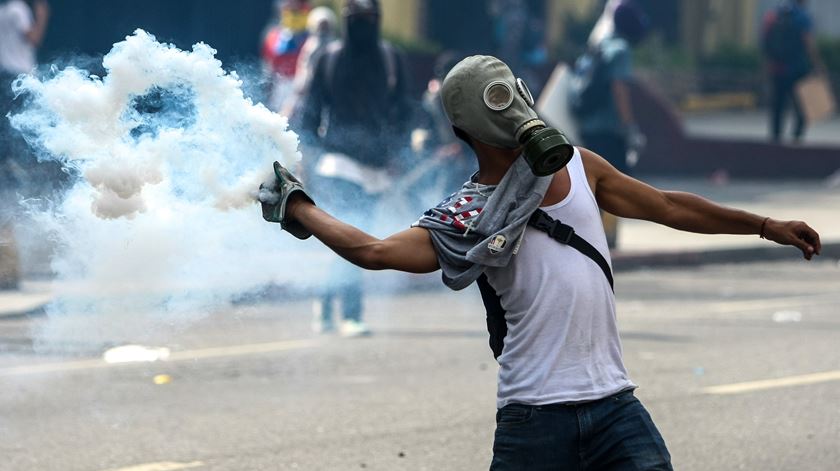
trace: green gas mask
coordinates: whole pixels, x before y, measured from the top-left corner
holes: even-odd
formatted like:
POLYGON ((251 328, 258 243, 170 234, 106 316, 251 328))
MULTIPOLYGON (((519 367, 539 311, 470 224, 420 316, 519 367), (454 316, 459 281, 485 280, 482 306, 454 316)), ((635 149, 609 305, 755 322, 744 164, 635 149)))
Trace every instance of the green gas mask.
POLYGON ((441 96, 446 113, 453 126, 480 141, 496 147, 512 149, 522 147, 522 155, 536 176, 551 175, 566 166, 574 154, 574 148, 560 131, 546 126, 533 109, 534 101, 532 94, 523 80, 515 78, 508 66, 498 59, 490 56, 471 56, 458 63, 445 78, 441 87, 441 96))

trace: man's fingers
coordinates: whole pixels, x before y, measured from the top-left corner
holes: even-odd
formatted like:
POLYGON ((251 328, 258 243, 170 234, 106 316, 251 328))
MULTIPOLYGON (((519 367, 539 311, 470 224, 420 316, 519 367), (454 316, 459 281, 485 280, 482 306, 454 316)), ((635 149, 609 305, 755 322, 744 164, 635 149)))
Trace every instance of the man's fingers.
POLYGON ((821 244, 819 234, 813 229, 805 223, 799 223, 801 224, 797 231, 797 237, 809 246, 811 254, 815 254, 819 255, 821 250, 821 244))
POLYGON ((810 260, 813 255, 814 251, 813 247, 809 244, 800 238, 794 238, 794 245, 802 251, 805 259, 810 260))
POLYGON ((819 255, 821 251, 821 243, 819 235, 816 231, 809 226, 805 225, 805 230, 806 238, 814 247, 816 255, 819 255))

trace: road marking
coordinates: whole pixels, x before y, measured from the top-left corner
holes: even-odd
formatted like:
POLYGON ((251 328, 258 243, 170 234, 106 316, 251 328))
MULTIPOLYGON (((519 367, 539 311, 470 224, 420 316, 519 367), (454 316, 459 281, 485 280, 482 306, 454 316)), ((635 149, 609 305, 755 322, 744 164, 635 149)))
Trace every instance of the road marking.
POLYGON ((150 463, 132 466, 128 467, 111 469, 106 471, 174 471, 199 467, 204 465, 204 463, 200 461, 195 461, 187 463, 167 462, 150 463))
POLYGON ((837 297, 835 293, 831 293, 824 295, 802 296, 795 296, 785 297, 767 300, 736 300, 712 303, 703 307, 704 310, 713 312, 717 314, 728 314, 752 311, 759 311, 786 308, 793 308, 810 307, 837 304, 837 297))
MULTIPOLYGON (((274 342, 217 347, 172 352, 167 359, 161 363, 181 362, 217 358, 233 357, 271 353, 315 347, 322 343, 317 340, 290 340, 274 342)), ((126 367, 141 365, 147 365, 151 363, 118 363, 110 364, 101 359, 84 360, 15 366, 0 369, 0 377, 74 371, 91 370, 107 368, 126 367)))
POLYGON ((787 387, 820 383, 840 380, 840 370, 826 372, 785 377, 774 379, 745 382, 703 388, 703 392, 707 394, 722 395, 736 394, 787 387))

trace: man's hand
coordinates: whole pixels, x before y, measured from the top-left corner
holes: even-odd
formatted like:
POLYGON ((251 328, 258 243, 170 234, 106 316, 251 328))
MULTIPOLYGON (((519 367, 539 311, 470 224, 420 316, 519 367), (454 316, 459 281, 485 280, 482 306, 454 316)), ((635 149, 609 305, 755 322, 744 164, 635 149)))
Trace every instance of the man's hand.
POLYGON ((625 175, 618 171, 601 157, 585 148, 580 150, 589 183, 601 209, 620 217, 648 220, 676 229, 690 232, 708 234, 756 234, 780 244, 794 246, 800 249, 807 260, 820 253, 821 247, 818 233, 802 221, 778 221, 740 210, 719 205, 694 194, 671 191, 662 191, 625 175))
POLYGON ((280 223, 283 229, 300 239, 308 239, 312 234, 301 224, 295 220, 294 215, 298 206, 303 203, 314 204, 298 179, 278 162, 274 162, 275 178, 273 182, 261 184, 258 197, 261 204, 263 217, 268 222, 280 223))
POLYGON ((780 221, 771 219, 767 219, 764 225, 763 233, 759 234, 764 238, 778 243, 784 245, 790 245, 799 248, 803 253, 805 259, 811 260, 814 255, 819 255, 821 251, 821 245, 819 234, 805 223, 801 221, 780 221))

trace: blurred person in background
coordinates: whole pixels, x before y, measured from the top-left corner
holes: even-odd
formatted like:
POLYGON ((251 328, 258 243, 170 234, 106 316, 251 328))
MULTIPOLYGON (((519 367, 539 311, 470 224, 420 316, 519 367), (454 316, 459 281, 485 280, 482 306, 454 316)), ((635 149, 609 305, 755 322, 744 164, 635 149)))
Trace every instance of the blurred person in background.
POLYGON ((284 116, 288 116, 293 112, 295 105, 311 76, 314 59, 325 50, 327 45, 337 39, 338 29, 337 18, 334 12, 328 7, 321 6, 311 10, 307 19, 307 27, 308 35, 300 51, 295 71, 292 94, 286 101, 281 112, 284 116))
POLYGON ((545 38, 545 22, 542 15, 536 14, 533 3, 527 0, 492 0, 489 4, 490 15, 493 20, 493 38, 496 55, 516 70, 520 70, 523 79, 530 83, 532 92, 535 96, 539 96, 544 80, 539 71, 548 64, 548 50, 545 38))
POLYGON ((444 110, 440 95, 442 81, 451 68, 465 56, 454 51, 445 51, 439 55, 435 62, 432 76, 423 95, 417 126, 412 132, 411 140, 412 148, 420 158, 419 162, 403 180, 403 188, 413 207, 424 208, 441 199, 446 193, 466 182, 476 169, 468 148, 465 143, 456 137, 444 110), (424 200, 434 200, 430 203, 424 200))
POLYGON ((27 170, 21 155, 25 148, 11 129, 7 115, 13 110, 14 98, 11 88, 12 81, 19 75, 32 72, 36 66, 36 50, 41 44, 45 35, 49 17, 49 4, 44 0, 28 2, 22 0, 0 0, 0 289, 12 289, 18 287, 19 275, 18 260, 13 228, 16 192, 26 179, 27 170))
POLYGON ((793 140, 800 143, 804 135, 807 123, 796 89, 798 83, 816 69, 824 73, 825 68, 817 49, 813 33, 813 21, 806 9, 807 0, 785 0, 765 14, 762 35, 763 51, 767 61, 767 68, 771 85, 770 130, 771 137, 774 142, 781 142, 784 124, 788 108, 792 107, 794 114, 793 140))
POLYGON ((337 18, 335 14, 330 8, 321 6, 314 9, 310 12, 307 21, 307 26, 308 36, 301 49, 296 68, 295 75, 295 85, 296 89, 302 90, 311 75, 312 65, 313 59, 326 49, 326 46, 337 39, 338 31, 337 18))
MULTIPOLYGON (((408 147, 411 109, 403 57, 394 47, 380 38, 380 9, 378 0, 344 0, 342 14, 345 28, 343 39, 332 43, 314 59, 312 74, 291 117, 291 127, 299 134, 302 148, 304 177, 323 207, 362 227, 370 227, 380 198, 391 188, 392 175, 399 164, 401 152, 408 147)), ((361 270, 338 258, 320 300, 316 303, 313 329, 319 333, 334 330, 333 303, 339 300, 342 310, 341 334, 347 336, 367 335, 369 331, 363 320, 363 291, 361 270)))
MULTIPOLYGON (((638 155, 646 140, 636 123, 630 99, 630 83, 633 79, 632 49, 646 37, 649 31, 649 17, 635 0, 610 1, 590 38, 589 50, 576 62, 569 101, 583 144, 603 157, 622 173, 630 175, 631 163, 638 155)), ((618 232, 618 219, 607 213, 603 213, 604 224, 610 249, 616 247, 618 232)))
POLYGON ((279 0, 275 3, 278 17, 278 21, 267 29, 263 36, 261 54, 265 70, 270 74, 269 107, 274 110, 279 110, 291 89, 291 81, 295 75, 298 60, 302 47, 308 36, 307 25, 308 17, 311 7, 308 0, 279 0))

